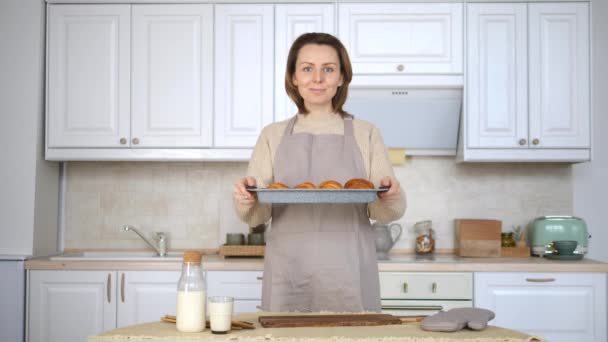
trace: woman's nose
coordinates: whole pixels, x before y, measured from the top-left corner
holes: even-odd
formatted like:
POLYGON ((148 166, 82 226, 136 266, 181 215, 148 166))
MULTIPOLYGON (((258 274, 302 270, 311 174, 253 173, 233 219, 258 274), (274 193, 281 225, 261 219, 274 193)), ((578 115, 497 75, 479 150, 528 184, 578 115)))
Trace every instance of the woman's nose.
POLYGON ((323 78, 322 72, 318 70, 313 73, 313 81, 317 83, 318 83, 322 82, 323 78))

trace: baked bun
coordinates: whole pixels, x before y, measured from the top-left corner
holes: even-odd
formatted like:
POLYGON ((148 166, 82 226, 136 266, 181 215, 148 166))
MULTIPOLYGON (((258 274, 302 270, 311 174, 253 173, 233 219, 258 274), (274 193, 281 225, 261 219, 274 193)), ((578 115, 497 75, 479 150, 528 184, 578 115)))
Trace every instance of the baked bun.
POLYGON ((276 182, 278 183, 273 183, 266 189, 285 189, 289 188, 288 186, 282 183, 280 183, 276 182))
POLYGON ((369 181, 365 179, 364 179, 354 178, 356 179, 351 179, 345 183, 344 188, 349 189, 374 189, 374 184, 369 181))
POLYGON ((304 182, 304 183, 299 184, 294 187, 294 188, 305 189, 313 189, 317 187, 312 183, 308 182, 304 182))
POLYGON ((325 181, 319 184, 319 188, 324 189, 341 189, 342 187, 342 186, 339 182, 331 180, 327 180, 329 181, 325 181))

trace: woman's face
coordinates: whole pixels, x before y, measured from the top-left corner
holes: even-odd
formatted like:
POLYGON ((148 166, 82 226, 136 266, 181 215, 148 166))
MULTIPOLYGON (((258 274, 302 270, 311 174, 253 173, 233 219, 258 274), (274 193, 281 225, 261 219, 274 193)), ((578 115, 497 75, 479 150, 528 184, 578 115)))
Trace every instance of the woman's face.
POLYGON ((304 100, 305 105, 308 110, 315 111, 332 111, 333 109, 331 102, 337 91, 338 87, 342 85, 343 79, 340 70, 340 64, 337 52, 333 47, 327 45, 311 44, 303 46, 300 50, 297 58, 295 72, 293 76, 293 83, 298 89, 299 94, 304 100))

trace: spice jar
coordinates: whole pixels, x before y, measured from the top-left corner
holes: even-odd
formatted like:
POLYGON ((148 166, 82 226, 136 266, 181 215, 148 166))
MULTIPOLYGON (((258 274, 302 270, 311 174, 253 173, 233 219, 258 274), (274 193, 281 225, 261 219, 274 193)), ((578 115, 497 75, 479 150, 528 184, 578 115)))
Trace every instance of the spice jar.
POLYGON ((433 237, 432 222, 431 220, 417 222, 414 226, 414 230, 416 235, 415 246, 415 253, 420 255, 424 255, 433 254, 435 246, 435 241, 433 237))

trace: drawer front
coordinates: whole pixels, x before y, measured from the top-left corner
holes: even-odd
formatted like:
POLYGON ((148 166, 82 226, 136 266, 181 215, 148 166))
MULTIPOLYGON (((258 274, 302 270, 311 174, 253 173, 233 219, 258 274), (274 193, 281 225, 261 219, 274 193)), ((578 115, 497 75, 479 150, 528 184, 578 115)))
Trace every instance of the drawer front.
POLYGON ((473 277, 472 273, 414 273, 392 272, 381 272, 380 277, 381 299, 447 299, 470 300, 473 298, 473 277))
POLYGON ((207 288, 209 296, 231 296, 236 299, 261 300, 262 288, 262 276, 263 272, 255 271, 207 271, 207 288))
POLYGON ((247 313, 253 313, 257 312, 261 310, 261 300, 235 300, 234 303, 234 314, 247 313))
POLYGON ((382 300, 381 305, 382 313, 392 314, 399 316, 424 315, 431 315, 443 310, 446 311, 454 308, 473 307, 473 300, 440 300, 436 301, 422 300, 393 300, 382 300))

